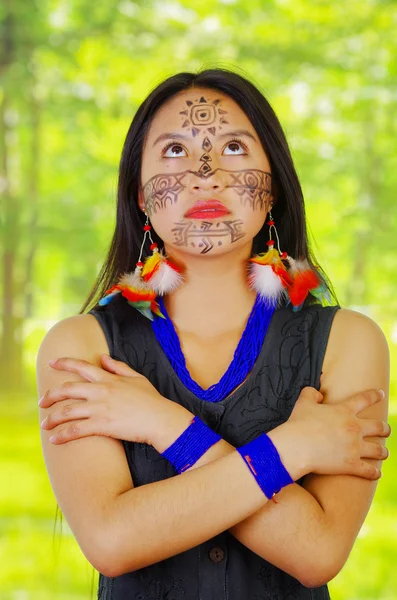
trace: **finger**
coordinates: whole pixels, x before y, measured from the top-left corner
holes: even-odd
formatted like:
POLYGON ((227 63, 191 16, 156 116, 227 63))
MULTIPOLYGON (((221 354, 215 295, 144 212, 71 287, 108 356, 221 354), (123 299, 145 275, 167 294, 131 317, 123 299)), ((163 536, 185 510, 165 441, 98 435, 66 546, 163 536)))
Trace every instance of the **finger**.
POLYGON ((60 387, 49 389, 39 402, 39 406, 43 408, 47 408, 59 401, 67 399, 74 399, 87 400, 92 397, 98 392, 98 388, 93 383, 81 382, 64 382, 60 387))
POLYGON ((69 421, 91 417, 93 413, 93 406, 86 403, 69 404, 64 406, 59 410, 55 410, 45 417, 41 423, 41 429, 50 430, 57 426, 69 421))
POLYGON ((391 429, 390 425, 386 422, 381 420, 361 418, 360 421, 361 429, 363 437, 371 436, 384 437, 389 437, 391 434, 391 429))
POLYGON ((374 389, 370 389, 356 394, 350 398, 346 402, 346 406, 347 404, 356 415, 369 406, 375 404, 383 399, 385 395, 383 390, 374 389))
POLYGON ((49 439, 50 442, 54 444, 63 444, 67 442, 95 435, 109 436, 106 432, 103 424, 101 425, 102 421, 98 419, 94 419, 90 418, 90 419, 75 421, 65 426, 59 426, 58 430, 54 431, 53 435, 49 439))
POLYGON ((363 460, 359 460, 356 465, 351 474, 359 476, 369 480, 378 480, 381 476, 381 471, 372 464, 367 463, 363 460))
POLYGON ((77 374, 89 381, 101 381, 109 377, 108 373, 104 369, 84 360, 67 357, 63 357, 48 362, 53 369, 68 371, 77 374))
POLYGON ((130 367, 130 366, 123 362, 115 359, 108 355, 104 354, 101 357, 101 362, 106 370, 115 374, 122 376, 128 376, 126 377, 137 375, 139 374, 130 367))
POLYGON ((299 396, 298 400, 302 401, 306 401, 320 403, 323 401, 323 396, 319 391, 312 387, 307 386, 302 389, 299 396))
POLYGON ((360 453, 362 458, 371 458, 380 460, 384 460, 389 456, 389 452, 387 448, 381 444, 377 443, 367 442, 362 442, 360 448, 360 453))

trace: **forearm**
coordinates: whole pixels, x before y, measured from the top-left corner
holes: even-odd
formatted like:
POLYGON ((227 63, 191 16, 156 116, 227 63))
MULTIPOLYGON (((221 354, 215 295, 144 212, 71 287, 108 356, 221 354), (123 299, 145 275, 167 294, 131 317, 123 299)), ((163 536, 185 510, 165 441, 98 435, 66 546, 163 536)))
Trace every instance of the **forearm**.
MULTIPOLYGON (((299 485, 293 484, 283 489, 277 496, 277 503, 268 502, 256 512, 245 519, 229 528, 229 532, 244 545, 263 558, 289 574, 299 579, 303 570, 315 569, 318 564, 320 554, 332 556, 333 552, 331 546, 338 543, 327 521, 325 513, 317 501, 309 492, 299 485), (303 555, 305 559, 305 565, 301 565, 303 555)), ((234 452, 235 447, 222 439, 208 450, 189 470, 193 470, 234 452)))
POLYGON ((277 496, 277 505, 271 502, 243 521, 233 526, 229 530, 240 542, 267 561, 299 580, 305 577, 307 573, 316 572, 320 565, 334 557, 337 551, 338 541, 337 536, 328 522, 326 514, 313 496, 299 485, 293 484, 283 489, 277 496))
MULTIPOLYGON (((239 453, 235 451, 200 467, 166 480, 134 488, 116 498, 107 516, 106 529, 108 540, 115 545, 107 551, 114 567, 109 567, 111 574, 116 575, 153 564, 198 545, 247 518, 266 504, 267 500, 239 453)), ((287 467, 293 478, 299 477, 302 473, 301 465, 297 463, 295 455, 287 459, 287 467)), ((171 444, 188 425, 192 416, 185 416, 178 429, 178 433, 170 438, 171 444)), ((282 444, 286 436, 285 432, 279 431, 274 440, 275 445, 282 444)))
POLYGON ((108 523, 109 540, 114 540, 115 548, 112 554, 114 563, 122 573, 141 568, 165 559, 198 545, 243 520, 263 506, 267 500, 239 454, 235 450, 233 453, 211 462, 204 466, 165 480, 137 487, 119 496, 112 507, 108 523))

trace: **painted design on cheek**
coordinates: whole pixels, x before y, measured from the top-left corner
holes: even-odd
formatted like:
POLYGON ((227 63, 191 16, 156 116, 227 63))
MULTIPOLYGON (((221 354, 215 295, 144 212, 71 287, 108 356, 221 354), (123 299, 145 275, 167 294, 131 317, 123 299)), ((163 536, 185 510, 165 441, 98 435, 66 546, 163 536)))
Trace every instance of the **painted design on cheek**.
MULTIPOLYGON (((236 171, 221 169, 211 171, 209 163, 211 159, 207 151, 200 159, 203 163, 199 171, 187 170, 183 172, 171 174, 161 174, 153 176, 143 187, 143 193, 147 212, 149 217, 158 210, 166 209, 168 205, 174 205, 178 200, 179 194, 187 188, 186 178, 190 174, 195 175, 205 180, 219 171, 224 174, 225 187, 234 189, 243 206, 249 205, 254 210, 261 210, 267 207, 271 192, 271 173, 257 169, 247 169, 236 171)), ((211 143, 207 137, 203 142, 203 149, 207 148, 206 139, 212 147, 211 143)))
POLYGON ((190 129, 194 138, 199 134, 203 127, 205 127, 204 133, 208 132, 214 136, 216 132, 216 127, 222 129, 221 124, 228 124, 228 122, 224 116, 228 112, 218 107, 220 100, 218 99, 211 101, 207 100, 202 96, 199 100, 194 102, 189 100, 185 102, 188 108, 179 112, 183 118, 182 127, 190 129))
POLYGON ((231 183, 225 186, 225 187, 234 189, 239 196, 242 205, 245 207, 248 203, 253 210, 261 210, 266 207, 271 193, 271 174, 267 172, 255 169, 232 172, 230 172, 231 183))
POLYGON ((187 176, 188 171, 175 174, 161 174, 153 177, 143 186, 143 193, 145 201, 146 210, 149 217, 159 209, 163 209, 167 208, 167 204, 175 204, 178 198, 178 194, 186 187, 183 183, 183 179, 187 176))
POLYGON ((235 221, 210 222, 202 221, 199 225, 191 221, 186 222, 184 221, 175 223, 176 227, 172 229, 174 236, 174 244, 177 246, 188 246, 190 241, 192 247, 200 246, 202 249, 200 253, 204 254, 209 252, 214 248, 215 244, 222 245, 222 238, 229 238, 232 244, 246 235, 242 230, 243 220, 233 220, 235 221))
POLYGON ((200 157, 200 161, 203 163, 200 168, 198 172, 203 175, 211 171, 211 167, 208 163, 213 160, 209 154, 213 147, 208 137, 205 137, 202 144, 202 149, 206 152, 200 157))

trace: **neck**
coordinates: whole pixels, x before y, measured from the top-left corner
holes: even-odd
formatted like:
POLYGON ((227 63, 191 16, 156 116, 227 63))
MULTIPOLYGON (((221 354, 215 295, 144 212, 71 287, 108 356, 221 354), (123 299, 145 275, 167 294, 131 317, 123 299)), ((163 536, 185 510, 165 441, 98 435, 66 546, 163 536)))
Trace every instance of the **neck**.
POLYGON ((256 292, 249 288, 247 279, 248 261, 251 255, 251 244, 228 253, 217 256, 199 256, 176 253, 173 249, 170 259, 183 266, 184 283, 174 292, 165 297, 165 306, 176 327, 182 331, 198 331, 204 334, 221 332, 234 327, 241 327, 245 322, 251 310, 256 298, 256 292))

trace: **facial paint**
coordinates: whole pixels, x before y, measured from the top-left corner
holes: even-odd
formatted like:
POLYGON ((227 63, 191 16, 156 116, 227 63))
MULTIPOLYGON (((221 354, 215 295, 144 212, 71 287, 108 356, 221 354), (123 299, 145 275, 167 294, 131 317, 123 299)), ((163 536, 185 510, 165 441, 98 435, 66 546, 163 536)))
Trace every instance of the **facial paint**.
POLYGON ((200 158, 200 161, 203 163, 200 168, 198 172, 202 175, 204 175, 210 171, 211 171, 211 167, 208 163, 213 160, 212 159, 210 155, 210 152, 213 148, 211 143, 208 137, 205 137, 203 141, 202 148, 205 152, 204 153, 200 158))
POLYGON ((228 172, 230 178, 229 182, 225 187, 234 189, 240 198, 240 201, 243 206, 249 205, 253 210, 261 210, 265 207, 271 193, 271 173, 255 169, 246 169, 248 170, 232 171, 228 172))
POLYGON ((167 208, 167 203, 172 205, 177 202, 179 193, 187 187, 182 183, 190 171, 183 171, 185 172, 170 174, 162 174, 156 175, 149 179, 143 188, 143 194, 145 201, 145 206, 149 217, 158 210, 163 210, 167 208))
POLYGON ((191 132, 193 137, 197 136, 204 127, 205 129, 204 133, 207 132, 215 137, 216 132, 216 128, 222 129, 222 124, 228 124, 228 121, 224 118, 227 112, 218 106, 221 101, 217 99, 213 101, 208 101, 202 96, 199 100, 193 101, 190 100, 186 101, 186 108, 180 112, 183 119, 182 127, 191 132))
POLYGON ((271 193, 271 173, 257 169, 247 169, 235 171, 223 169, 217 169, 214 171, 210 171, 204 175, 199 171, 187 170, 179 173, 169 174, 161 174, 153 176, 144 186, 143 193, 145 200, 147 213, 150 216, 160 210, 166 209, 168 205, 173 205, 178 201, 179 195, 187 186, 186 180, 189 173, 193 174, 203 179, 207 179, 215 173, 221 171, 223 175, 222 179, 225 181, 225 188, 229 188, 234 189, 243 206, 249 205, 254 210, 260 210, 264 208, 271 193))
POLYGON ((233 188, 238 196, 243 206, 249 205, 253 210, 263 210, 271 193, 271 173, 257 169, 231 170, 219 169, 211 170, 211 152, 213 148, 209 135, 215 136, 217 128, 222 130, 222 125, 229 124, 225 117, 228 113, 222 109, 220 99, 210 100, 202 96, 194 101, 187 100, 183 109, 180 113, 182 117, 182 127, 191 132, 193 137, 203 133, 202 148, 204 152, 198 160, 202 163, 197 170, 187 170, 179 173, 169 174, 159 174, 149 179, 143 188, 143 193, 147 212, 149 216, 174 204, 178 201, 179 195, 187 186, 186 178, 188 174, 193 174, 203 179, 208 178, 218 171, 222 171, 225 182, 225 188, 233 188))
POLYGON ((230 238, 232 244, 246 235, 242 230, 243 220, 232 220, 234 221, 211 222, 203 221, 198 224, 191 221, 185 221, 177 222, 172 230, 174 237, 174 244, 177 246, 189 246, 202 248, 201 253, 205 254, 211 251, 217 245, 222 245, 223 240, 230 238))

